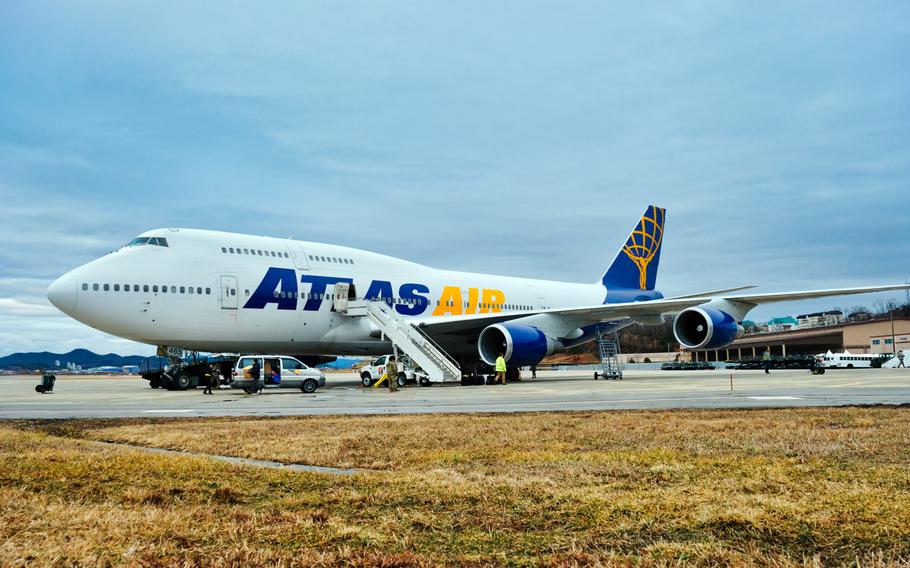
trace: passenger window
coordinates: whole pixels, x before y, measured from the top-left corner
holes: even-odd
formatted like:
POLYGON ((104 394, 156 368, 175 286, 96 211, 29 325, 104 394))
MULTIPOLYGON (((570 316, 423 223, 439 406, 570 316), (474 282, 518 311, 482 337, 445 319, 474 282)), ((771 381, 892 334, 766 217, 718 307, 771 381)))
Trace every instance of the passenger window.
POLYGON ((309 255, 308 254, 309 260, 313 261, 314 259, 313 255, 309 255))
POLYGON ((123 289, 125 292, 129 292, 130 290, 130 285, 128 284, 124 284, 123 289))
POLYGON ((133 287, 133 291, 136 292, 140 292, 140 287, 138 284, 134 284, 133 287))
POLYGON ((171 286, 170 289, 170 291, 172 294, 177 293, 177 289, 176 286, 171 286))
POLYGON ((99 291, 99 284, 95 283, 93 285, 93 291, 99 291))
POLYGON ((103 286, 103 290, 105 291, 109 291, 110 289, 110 285, 106 283, 103 286))
POLYGON ((226 253, 227 251, 226 247, 221 247, 222 253, 226 253))
POLYGON ((206 295, 211 295, 211 289, 210 287, 206 287, 205 292, 206 295))
POLYGON ((243 250, 244 255, 245 254, 249 254, 249 249, 245 248, 243 250))
POLYGON ((161 288, 161 292, 163 293, 167 293, 168 291, 168 286, 166 285, 162 285, 161 288))
POLYGON ((261 250, 257 250, 257 254, 258 256, 262 256, 262 252, 261 250))
POLYGON ((88 285, 87 283, 83 283, 82 285, 82 289, 83 291, 87 291, 88 289, 88 285))
POLYGON ((188 286, 188 292, 189 294, 193 294, 194 293, 194 289, 191 285, 189 288, 188 286))
POLYGON ((230 289, 230 294, 231 296, 235 296, 236 294, 236 289, 232 289, 234 288, 230 289))
POLYGON ((143 285, 143 292, 149 292, 149 285, 143 285))
POLYGON ((202 294, 202 289, 201 287, 197 287, 196 289, 196 293, 198 294, 202 294))
POLYGON ((185 287, 183 286, 182 285, 179 289, 180 293, 183 294, 185 293, 185 287))
POLYGON ((232 247, 231 248, 230 246, 229 251, 232 255, 234 252, 234 248, 232 247))
POLYGON ((118 284, 114 284, 114 291, 120 291, 120 285, 118 284))
POLYGON ((158 285, 153 285, 152 291, 155 293, 159 292, 158 291, 158 285))

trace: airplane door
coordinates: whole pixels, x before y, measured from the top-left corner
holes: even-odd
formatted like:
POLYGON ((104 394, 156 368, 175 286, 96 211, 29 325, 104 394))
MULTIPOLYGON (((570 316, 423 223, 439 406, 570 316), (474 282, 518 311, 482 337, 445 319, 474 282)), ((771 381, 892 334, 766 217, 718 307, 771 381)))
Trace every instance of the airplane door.
POLYGON ((305 252, 299 243, 292 241, 287 242, 288 249, 293 259, 296 268, 301 269, 308 270, 309 266, 306 253, 305 252))
POLYGON ((544 297, 538 297, 537 300, 537 308, 540 309, 545 309, 547 305, 546 300, 544 297))
POLYGON ((221 289, 220 293, 221 303, 221 308, 227 310, 236 310, 238 307, 238 299, 237 295, 238 289, 237 280, 236 276, 230 275, 221 275, 220 279, 221 289))
POLYGON ((346 282, 339 282, 334 285, 334 311, 341 313, 345 313, 348 308, 348 304, 350 284, 346 282))

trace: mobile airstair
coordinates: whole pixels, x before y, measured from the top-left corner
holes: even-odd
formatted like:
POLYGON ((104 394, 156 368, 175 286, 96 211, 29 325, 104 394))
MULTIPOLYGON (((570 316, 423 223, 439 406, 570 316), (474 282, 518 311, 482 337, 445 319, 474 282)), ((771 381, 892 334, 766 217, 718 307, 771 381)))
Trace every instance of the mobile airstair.
POLYGON ((621 352, 618 337, 616 333, 603 332, 598 326, 596 333, 596 340, 600 359, 601 371, 594 373, 594 380, 601 378, 622 380, 623 376, 623 370, 621 360, 621 352))
POLYGON ((364 315, 380 329, 384 337, 391 341, 397 348, 405 353, 427 373, 431 382, 461 381, 461 370, 455 360, 424 332, 407 321, 394 311, 393 307, 381 300, 377 301, 356 300, 348 304, 346 313, 353 316, 364 315))

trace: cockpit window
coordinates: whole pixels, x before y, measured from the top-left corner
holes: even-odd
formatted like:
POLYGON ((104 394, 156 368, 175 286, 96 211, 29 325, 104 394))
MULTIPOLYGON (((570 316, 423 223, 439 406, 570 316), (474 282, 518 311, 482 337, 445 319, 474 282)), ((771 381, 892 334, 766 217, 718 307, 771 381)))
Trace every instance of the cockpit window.
POLYGON ((130 247, 146 245, 152 245, 157 246, 168 247, 167 239, 162 237, 137 237, 131 241, 125 246, 130 247))

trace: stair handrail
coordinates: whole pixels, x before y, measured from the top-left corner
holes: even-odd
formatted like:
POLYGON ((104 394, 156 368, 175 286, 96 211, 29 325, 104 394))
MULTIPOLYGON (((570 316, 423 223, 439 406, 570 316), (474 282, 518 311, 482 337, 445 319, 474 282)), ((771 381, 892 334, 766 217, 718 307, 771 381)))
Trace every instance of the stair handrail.
POLYGON ((434 340, 423 329, 416 325, 411 324, 411 327, 415 330, 439 352, 452 366, 460 372, 460 367, 456 361, 434 340))
MULTIPOLYGON (((416 343, 413 332, 417 332, 417 337, 422 340, 435 350, 443 359, 442 363, 447 366, 452 368, 446 369, 456 375, 460 373, 460 367, 456 361, 435 341, 419 327, 402 320, 392 310, 391 306, 383 300, 378 299, 372 301, 375 305, 376 309, 390 320, 396 322, 396 324, 403 323, 404 325, 398 325, 397 328, 405 333, 410 339, 416 343)), ((433 351, 428 350, 425 354, 429 357, 438 359, 438 357, 434 357, 433 351)))

